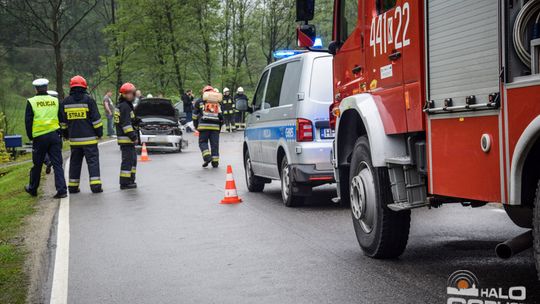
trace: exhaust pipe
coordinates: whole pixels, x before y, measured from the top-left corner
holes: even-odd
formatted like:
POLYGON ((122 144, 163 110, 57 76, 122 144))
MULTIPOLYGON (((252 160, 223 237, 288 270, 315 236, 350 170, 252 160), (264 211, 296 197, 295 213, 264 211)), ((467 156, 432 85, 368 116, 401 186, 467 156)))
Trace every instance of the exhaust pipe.
POLYGON ((517 254, 533 246, 533 240, 532 229, 522 234, 497 245, 495 250, 498 257, 504 259, 508 259, 517 254))

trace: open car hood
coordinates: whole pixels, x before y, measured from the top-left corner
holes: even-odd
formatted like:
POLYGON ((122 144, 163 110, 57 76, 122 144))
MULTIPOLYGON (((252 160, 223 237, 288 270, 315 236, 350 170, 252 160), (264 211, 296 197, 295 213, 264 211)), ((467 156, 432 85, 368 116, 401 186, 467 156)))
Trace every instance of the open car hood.
POLYGON ((140 118, 155 117, 165 117, 170 119, 175 120, 176 116, 176 112, 170 100, 166 99, 156 98, 147 98, 141 100, 135 109, 135 115, 140 118))

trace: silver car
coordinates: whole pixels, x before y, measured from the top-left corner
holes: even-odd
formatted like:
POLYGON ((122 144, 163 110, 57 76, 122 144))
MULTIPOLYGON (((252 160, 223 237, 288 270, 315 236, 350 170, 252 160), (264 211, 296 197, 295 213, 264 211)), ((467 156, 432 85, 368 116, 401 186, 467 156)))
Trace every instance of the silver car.
POLYGON ((183 147, 183 135, 182 128, 179 122, 179 117, 177 112, 170 100, 157 98, 146 98, 141 100, 135 109, 135 115, 142 120, 139 126, 140 132, 140 140, 141 144, 145 143, 149 151, 177 152, 181 152, 183 147))
POLYGON ((286 206, 290 207, 302 204, 305 198, 311 196, 313 187, 335 182, 331 162, 331 151, 334 134, 329 127, 329 107, 332 101, 333 90, 332 85, 332 56, 324 53, 304 53, 273 63, 265 68, 260 79, 254 98, 252 112, 247 121, 244 143, 244 156, 245 178, 250 192, 262 192, 265 184, 275 180, 281 180, 282 197, 286 206))

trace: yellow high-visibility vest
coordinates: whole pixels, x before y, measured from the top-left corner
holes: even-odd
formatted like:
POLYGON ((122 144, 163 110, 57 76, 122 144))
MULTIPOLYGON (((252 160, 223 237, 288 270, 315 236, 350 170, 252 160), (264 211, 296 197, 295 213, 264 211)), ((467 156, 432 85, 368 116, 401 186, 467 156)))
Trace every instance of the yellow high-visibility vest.
POLYGON ((54 131, 59 129, 60 127, 58 116, 59 108, 59 102, 57 98, 47 95, 39 95, 34 97, 33 97, 28 100, 32 108, 34 116, 33 120, 32 129, 32 135, 34 138, 54 131))

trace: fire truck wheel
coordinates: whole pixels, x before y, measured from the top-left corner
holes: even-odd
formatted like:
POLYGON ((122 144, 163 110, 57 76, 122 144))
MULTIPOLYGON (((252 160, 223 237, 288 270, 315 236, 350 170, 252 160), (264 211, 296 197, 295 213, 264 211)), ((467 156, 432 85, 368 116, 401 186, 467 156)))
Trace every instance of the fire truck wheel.
POLYGON ((533 236, 534 244, 533 242, 535 260, 537 272, 540 280, 540 182, 539 180, 536 194, 534 212, 533 226, 534 226, 533 232, 533 236))
POLYGON ((299 196, 294 194, 293 187, 294 182, 291 177, 290 167, 289 167, 287 158, 285 155, 282 160, 281 169, 281 188, 282 198, 285 206, 290 207, 296 207, 301 205, 304 203, 305 197, 299 196))
POLYGON ((352 157, 350 172, 350 198, 353 223, 358 242, 365 255, 375 258, 395 258, 401 255, 405 249, 408 239, 410 224, 410 211, 394 212, 387 208, 384 203, 393 202, 387 168, 377 168, 372 166, 369 143, 367 136, 362 136, 357 140, 352 157))
POLYGON ((250 156, 248 151, 247 150, 244 156, 244 167, 246 182, 249 191, 252 192, 261 192, 264 190, 265 184, 259 177, 255 176, 252 169, 250 156))

